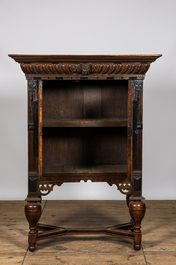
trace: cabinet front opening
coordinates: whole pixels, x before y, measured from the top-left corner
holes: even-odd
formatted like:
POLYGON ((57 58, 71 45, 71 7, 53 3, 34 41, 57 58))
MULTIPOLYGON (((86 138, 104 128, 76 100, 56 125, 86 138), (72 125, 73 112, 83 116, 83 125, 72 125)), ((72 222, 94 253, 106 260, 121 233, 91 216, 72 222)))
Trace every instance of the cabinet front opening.
POLYGON ((127 132, 126 128, 51 128, 44 128, 43 133, 43 172, 82 172, 86 171, 95 172, 111 172, 126 171, 127 159, 127 132))

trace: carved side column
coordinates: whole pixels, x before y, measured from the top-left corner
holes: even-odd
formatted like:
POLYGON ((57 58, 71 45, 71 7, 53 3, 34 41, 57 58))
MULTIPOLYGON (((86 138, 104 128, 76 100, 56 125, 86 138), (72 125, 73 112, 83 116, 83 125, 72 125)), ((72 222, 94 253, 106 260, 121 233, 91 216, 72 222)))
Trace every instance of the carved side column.
POLYGON ((133 229, 134 235, 134 249, 136 250, 140 250, 141 248, 142 233, 141 232, 141 223, 143 218, 145 214, 145 204, 144 202, 139 200, 134 200, 136 201, 131 201, 129 204, 129 211, 132 219, 134 223, 134 231, 133 229))
POLYGON ((36 226, 40 218, 41 214, 41 203, 37 202, 27 202, 25 206, 25 214, 27 219, 29 223, 29 227, 30 229, 28 238, 29 248, 30 251, 34 251, 36 248, 36 242, 37 238, 36 237, 37 233, 36 226))

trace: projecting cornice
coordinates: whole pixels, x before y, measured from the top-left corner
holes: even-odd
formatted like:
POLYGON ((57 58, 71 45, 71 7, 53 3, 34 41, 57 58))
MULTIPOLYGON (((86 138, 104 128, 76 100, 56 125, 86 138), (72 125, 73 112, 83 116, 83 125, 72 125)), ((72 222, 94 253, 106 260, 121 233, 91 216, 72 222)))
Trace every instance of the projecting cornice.
POLYGON ((149 68, 151 63, 162 55, 95 55, 8 55, 20 64, 22 70, 25 74, 27 79, 39 78, 44 79, 48 78, 51 79, 57 79, 57 77, 60 77, 72 79, 78 79, 84 76, 84 78, 89 79, 104 79, 108 78, 119 79, 127 79, 132 78, 143 79, 145 74, 149 68))

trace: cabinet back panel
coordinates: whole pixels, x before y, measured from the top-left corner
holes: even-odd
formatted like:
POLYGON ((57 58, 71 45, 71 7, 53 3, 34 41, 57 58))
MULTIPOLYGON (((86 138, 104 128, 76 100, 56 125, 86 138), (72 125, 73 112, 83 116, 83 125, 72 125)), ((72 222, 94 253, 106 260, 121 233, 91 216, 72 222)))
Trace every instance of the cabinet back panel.
POLYGON ((102 97, 101 113, 102 117, 106 118, 110 118, 110 117, 114 118, 116 117, 123 118, 127 118, 127 107, 128 101, 127 103, 128 97, 128 81, 118 81, 116 82, 112 81, 104 82, 103 80, 102 86, 102 90, 101 99, 102 97))
POLYGON ((66 165, 64 164, 73 165, 97 165, 95 164, 104 165, 127 165, 127 133, 126 128, 43 128, 43 165, 66 165))
POLYGON ((104 81, 94 80, 95 81, 89 80, 88 81, 80 80, 79 82, 67 80, 68 81, 45 81, 43 89, 43 120, 49 120, 75 118, 107 118, 112 117, 127 118, 127 105, 128 81, 124 81, 102 80, 104 81))
POLYGON ((78 86, 76 82, 60 81, 59 82, 55 81, 50 81, 49 84, 46 80, 44 83, 43 92, 43 118, 44 120, 53 119, 76 118, 74 117, 81 118, 83 115, 83 92, 82 87, 78 86))

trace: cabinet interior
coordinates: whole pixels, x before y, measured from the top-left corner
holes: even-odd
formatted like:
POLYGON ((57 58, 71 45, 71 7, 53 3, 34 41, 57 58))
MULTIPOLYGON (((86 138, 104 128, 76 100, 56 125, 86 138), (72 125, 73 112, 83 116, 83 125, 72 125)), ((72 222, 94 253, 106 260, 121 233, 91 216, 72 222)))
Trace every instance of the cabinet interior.
POLYGON ((47 81, 43 82, 43 171, 44 173, 65 172, 117 172, 127 171, 127 112, 128 90, 128 81, 110 80, 81 80, 77 81, 73 80, 59 80, 47 81))

